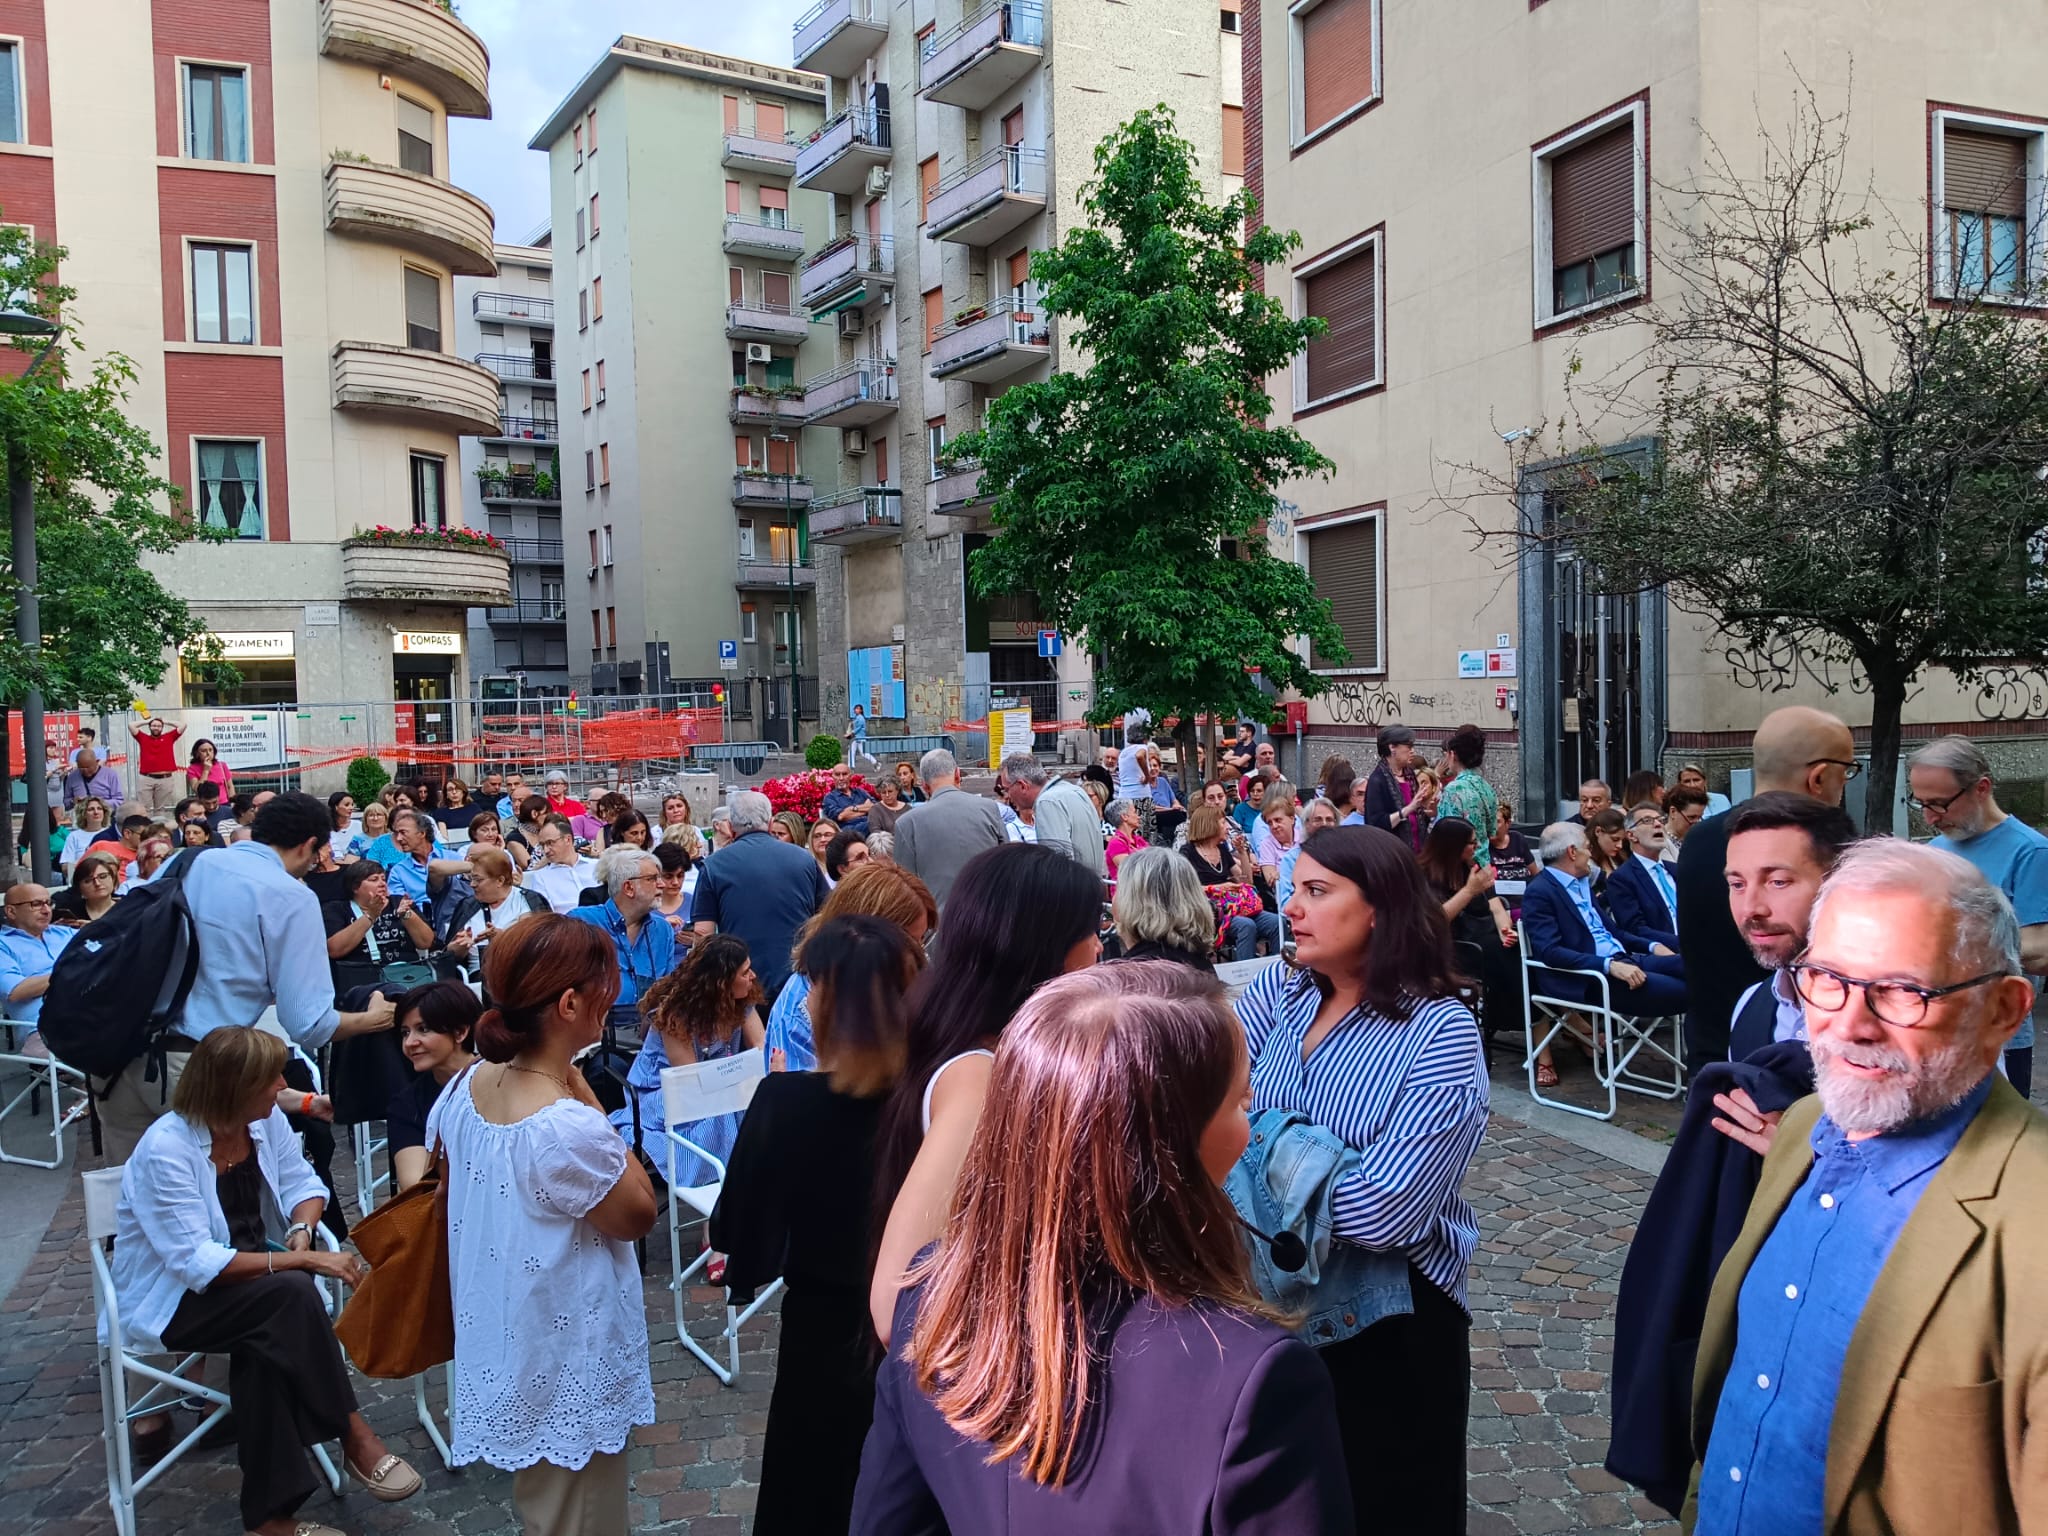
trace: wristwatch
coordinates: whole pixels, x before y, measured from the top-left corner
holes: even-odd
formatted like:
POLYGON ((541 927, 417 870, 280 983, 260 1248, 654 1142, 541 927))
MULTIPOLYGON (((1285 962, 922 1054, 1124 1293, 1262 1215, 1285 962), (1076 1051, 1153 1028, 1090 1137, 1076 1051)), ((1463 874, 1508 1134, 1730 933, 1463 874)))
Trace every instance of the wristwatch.
POLYGON ((308 1238, 310 1245, 313 1240, 314 1234, 310 1224, 303 1222, 294 1222, 287 1229, 285 1235, 285 1242, 288 1247, 293 1236, 303 1232, 308 1238))

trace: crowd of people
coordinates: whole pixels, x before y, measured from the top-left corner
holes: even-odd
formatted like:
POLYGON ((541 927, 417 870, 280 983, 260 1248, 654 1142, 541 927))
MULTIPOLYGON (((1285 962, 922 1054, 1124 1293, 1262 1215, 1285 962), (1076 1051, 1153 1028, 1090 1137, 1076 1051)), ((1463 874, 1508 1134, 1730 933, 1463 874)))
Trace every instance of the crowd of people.
MULTIPOLYGON (((380 1500, 408 1498, 423 1481, 364 1424, 312 1277, 359 1281, 332 1185, 330 1122, 383 1121, 399 1190, 446 1157, 455 1459, 508 1469, 529 1532, 624 1532, 631 1432, 656 1417, 638 1244, 676 1188, 722 1184, 700 1239, 735 1305, 784 1282, 756 1532, 1031 1529, 1265 1532, 1464 1531, 1474 1212, 1462 1193, 1491 1105, 1483 1034, 1522 1017, 1522 953, 1582 996, 1590 1052, 1600 975, 1617 1012, 1684 1020, 1688 1115, 1627 1264, 1617 1330, 1613 1469, 1677 1513, 1690 1495, 1704 1531, 1918 1529, 1919 1510, 1982 1511, 1965 1529, 2018 1532, 2048 1513, 2024 1450, 2025 1404, 2043 1387, 2031 1316, 1999 1299, 2032 1293, 2048 1250, 2024 1207, 2048 1129, 2028 1106, 2030 976, 2048 970, 2048 840, 1999 809, 1989 763, 1962 737, 1933 741, 1908 766, 1934 846, 1858 837, 1839 803, 1857 765, 1849 727, 1820 710, 1785 709, 1756 732, 1754 797, 1718 810, 1698 767, 1581 785, 1573 815, 1524 829, 1484 775, 1485 732, 1451 731, 1433 760, 1410 729, 1384 729, 1369 773, 1335 757, 1299 792, 1249 726, 1217 754, 1218 776, 1177 788, 1142 725, 1075 777, 1019 753, 977 794, 944 750, 865 782, 842 764, 809 822, 739 788, 699 828, 680 795, 651 816, 609 790, 576 800, 565 774, 395 785, 377 798, 195 794, 126 836, 94 762, 80 780, 70 906, 33 884, 5 892, 0 988, 9 1020, 33 1028, 66 944, 166 870, 143 850, 167 842, 198 930, 196 973, 175 1034, 93 1088, 107 1157, 124 1165, 115 1281, 148 1346, 228 1354, 246 1529, 286 1536, 315 1484, 304 1447, 339 1438, 350 1474, 380 1500), (664 1070, 757 1056, 761 1085, 745 1110, 667 1125, 664 1070), (1266 957, 1233 1000, 1216 967, 1266 957)), ((176 1412, 135 1425, 138 1456, 162 1455, 176 1412)))

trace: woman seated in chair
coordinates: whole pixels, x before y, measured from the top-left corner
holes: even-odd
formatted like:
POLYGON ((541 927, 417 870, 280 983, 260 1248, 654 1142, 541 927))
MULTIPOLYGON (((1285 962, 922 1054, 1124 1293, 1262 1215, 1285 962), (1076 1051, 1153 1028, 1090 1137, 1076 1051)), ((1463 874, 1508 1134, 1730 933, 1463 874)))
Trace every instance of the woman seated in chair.
MULTIPOLYGON (((702 939, 678 968, 646 991, 640 1003, 644 1023, 642 1047, 628 1074, 627 1084, 639 1107, 639 1150, 645 1150, 664 1179, 669 1175, 669 1159, 662 1141, 665 1119, 660 1073, 664 1068, 732 1056, 744 1049, 761 1049, 766 1031, 757 1007, 763 1000, 746 944, 731 935, 713 935, 702 939)), ((684 1137, 723 1160, 728 1155, 739 1130, 740 1115, 729 1114, 674 1127, 684 1137)), ((710 1182, 716 1175, 707 1164, 677 1149, 676 1178, 690 1186, 710 1182)), ((611 1121, 630 1142, 635 1134, 631 1104, 610 1114, 611 1121)))
MULTIPOLYGON (((295 1522, 294 1515, 318 1484, 306 1447, 339 1438, 349 1473, 381 1501, 403 1500, 422 1486, 417 1472, 387 1450, 363 1419, 315 1275, 353 1285, 364 1273, 358 1258, 314 1247, 326 1196, 275 1098, 284 1088, 285 1043, 253 1028, 221 1027, 202 1037, 172 1093, 171 1110, 144 1133, 122 1176, 111 1269, 126 1334, 146 1347, 229 1355, 229 1395, 242 1479, 241 1510, 245 1530, 260 1536, 333 1536, 328 1527, 295 1522)), ((169 1448, 169 1423, 137 1421, 139 1451, 169 1448)))
MULTIPOLYGON (((1469 821, 1451 815, 1431 824, 1418 860, 1425 878, 1449 920, 1458 968, 1483 986, 1482 1022, 1488 1032, 1517 1027, 1522 1016, 1520 964, 1515 924, 1503 898, 1493 892, 1498 869, 1477 863, 1478 832, 1469 821)), ((1539 1086, 1552 1086, 1556 1080, 1548 1048, 1538 1058, 1539 1086)))
POLYGON ((323 908, 329 958, 339 984, 364 984, 392 965, 418 965, 434 947, 434 930, 406 896, 391 896, 384 867, 369 858, 347 865, 341 873, 346 899, 327 903, 323 908))
POLYGON ((474 1047, 474 1030, 483 1010, 482 1002, 470 987, 460 981, 443 980, 413 989, 396 1000, 395 1017, 401 1048, 416 1075, 393 1096, 385 1117, 395 1190, 403 1190, 426 1176, 432 1157, 423 1132, 426 1120, 446 1083, 478 1060, 474 1047))

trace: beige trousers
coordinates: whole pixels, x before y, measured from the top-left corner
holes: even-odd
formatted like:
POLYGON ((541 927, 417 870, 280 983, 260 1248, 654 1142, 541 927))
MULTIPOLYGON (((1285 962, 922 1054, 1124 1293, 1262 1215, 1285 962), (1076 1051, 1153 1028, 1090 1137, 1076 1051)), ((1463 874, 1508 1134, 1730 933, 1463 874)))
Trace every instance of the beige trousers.
POLYGON ((584 1468, 573 1471, 545 1462, 514 1472, 514 1505, 523 1523, 525 1536, 628 1536, 628 1457, 623 1453, 595 1453, 584 1468))
POLYGON ((111 1093, 97 1106, 107 1166, 124 1164, 132 1155, 142 1135, 157 1118, 170 1111, 169 1100, 189 1059, 189 1051, 167 1053, 167 1077, 145 1083, 146 1060, 132 1061, 114 1081, 111 1093))
POLYGON ((185 775, 175 774, 160 778, 137 775, 137 798, 142 808, 154 812, 171 812, 185 793, 185 775))

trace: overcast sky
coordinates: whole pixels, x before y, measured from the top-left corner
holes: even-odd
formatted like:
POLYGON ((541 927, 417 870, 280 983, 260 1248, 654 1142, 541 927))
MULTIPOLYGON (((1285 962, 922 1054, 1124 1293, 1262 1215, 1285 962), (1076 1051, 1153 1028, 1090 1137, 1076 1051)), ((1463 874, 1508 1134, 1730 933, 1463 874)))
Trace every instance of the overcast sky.
POLYGON ((791 62, 792 27, 810 0, 458 0, 461 19, 482 37, 490 50, 493 115, 489 121, 453 120, 450 124, 453 180, 486 200, 495 210, 499 240, 526 241, 548 218, 544 157, 525 147, 538 127, 622 32, 785 66, 791 62))

